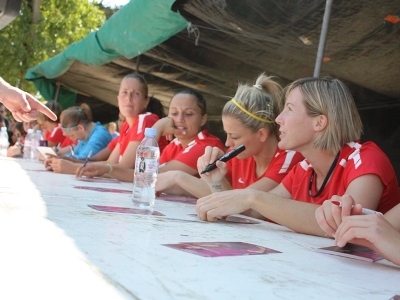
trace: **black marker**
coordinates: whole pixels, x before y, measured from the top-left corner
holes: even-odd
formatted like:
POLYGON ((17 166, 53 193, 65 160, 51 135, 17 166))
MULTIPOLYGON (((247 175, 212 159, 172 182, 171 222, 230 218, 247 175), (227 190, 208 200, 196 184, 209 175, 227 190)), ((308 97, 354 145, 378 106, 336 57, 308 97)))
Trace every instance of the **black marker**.
POLYGON ((219 161, 226 162, 245 150, 245 146, 243 145, 242 145, 238 147, 225 154, 212 163, 206 166, 205 169, 199 174, 205 174, 203 173, 209 172, 215 169, 216 169, 216 162, 219 161))
POLYGON ((92 150, 91 149, 87 156, 82 167, 83 169, 85 167, 89 160, 92 154, 92 150))

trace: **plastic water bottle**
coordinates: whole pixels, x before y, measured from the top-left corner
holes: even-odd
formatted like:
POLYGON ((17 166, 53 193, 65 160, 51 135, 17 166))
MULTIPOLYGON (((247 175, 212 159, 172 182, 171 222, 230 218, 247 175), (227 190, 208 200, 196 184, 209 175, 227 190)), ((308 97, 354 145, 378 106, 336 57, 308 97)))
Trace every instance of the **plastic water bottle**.
POLYGON ((153 128, 145 128, 145 137, 137 148, 134 177, 133 198, 133 202, 134 208, 147 210, 152 212, 154 208, 155 196, 155 187, 157 178, 160 152, 158 144, 155 138, 157 130, 153 128))
POLYGON ((26 159, 30 160, 32 157, 32 141, 34 136, 34 132, 32 128, 29 128, 27 134, 25 138, 24 145, 24 149, 23 158, 26 159))
POLYGON ((7 157, 7 151, 9 144, 9 139, 7 131, 7 127, 1 127, 0 136, 0 156, 3 157, 7 157))
POLYGON ((43 140, 42 133, 42 131, 41 130, 37 130, 33 135, 31 141, 31 159, 34 160, 38 160, 38 153, 37 147, 40 146, 40 141, 43 140))

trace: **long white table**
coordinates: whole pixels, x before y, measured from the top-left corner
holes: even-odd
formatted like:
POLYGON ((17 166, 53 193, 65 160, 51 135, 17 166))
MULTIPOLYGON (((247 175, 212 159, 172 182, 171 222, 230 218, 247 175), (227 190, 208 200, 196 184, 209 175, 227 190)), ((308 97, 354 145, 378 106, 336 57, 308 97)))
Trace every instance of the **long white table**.
POLYGON ((131 207, 130 195, 126 194, 94 191, 77 188, 84 186, 131 190, 132 183, 98 183, 79 181, 72 176, 43 171, 43 166, 37 162, 0 158, 0 299, 338 299, 389 299, 395 295, 400 295, 400 268, 385 260, 373 263, 319 253, 314 249, 333 245, 333 240, 294 233, 281 226, 264 222, 258 224, 216 223, 203 222, 193 215, 195 205, 157 200, 155 210, 166 216, 155 216, 103 212, 92 209, 88 205, 131 207), (182 242, 246 242, 283 252, 274 254, 221 257, 203 257, 170 248, 162 245, 182 242))

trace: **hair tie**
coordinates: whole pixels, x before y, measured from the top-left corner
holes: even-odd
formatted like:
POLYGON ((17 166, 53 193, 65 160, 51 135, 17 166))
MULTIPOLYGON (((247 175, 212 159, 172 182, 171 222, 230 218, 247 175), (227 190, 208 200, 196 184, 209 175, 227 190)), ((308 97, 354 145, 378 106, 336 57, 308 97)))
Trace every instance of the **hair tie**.
POLYGON ((263 90, 261 85, 259 84, 255 84, 252 86, 260 90, 263 90))
POLYGON ((78 108, 78 112, 81 113, 84 111, 80 108, 78 108))
POLYGON ((269 120, 260 117, 248 111, 242 106, 233 98, 230 100, 241 110, 248 115, 257 120, 263 122, 271 124, 276 122, 269 120))

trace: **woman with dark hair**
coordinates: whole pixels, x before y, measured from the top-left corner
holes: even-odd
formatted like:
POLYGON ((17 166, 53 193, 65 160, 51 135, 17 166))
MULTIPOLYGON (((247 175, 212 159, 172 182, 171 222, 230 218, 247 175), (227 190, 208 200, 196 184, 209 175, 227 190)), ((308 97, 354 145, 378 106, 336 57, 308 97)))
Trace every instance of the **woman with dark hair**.
POLYGON ((54 121, 46 115, 41 113, 38 117, 37 121, 39 125, 43 132, 43 137, 47 142, 50 147, 61 145, 64 141, 66 137, 64 136, 60 125, 57 121, 60 117, 62 109, 59 103, 55 101, 48 101, 45 105, 57 116, 57 120, 54 121))
POLYGON ((11 146, 7 149, 7 156, 10 157, 23 157, 23 147, 26 135, 27 134, 24 128, 23 122, 17 122, 14 127, 13 132, 13 141, 15 138, 15 144, 11 146))
MULTIPOLYGON (((204 127, 207 121, 206 104, 204 97, 198 92, 191 90, 184 90, 175 94, 170 101, 168 117, 159 119, 152 127, 158 129, 156 138, 160 141, 163 136, 174 134, 176 136, 161 153, 159 172, 163 172, 171 170, 181 170, 192 175, 197 175, 197 169, 196 162, 198 157, 204 153, 204 150, 207 145, 223 148, 222 142, 216 137, 210 134, 204 127)), ((132 165, 128 168, 109 164, 90 164, 78 171, 77 175, 96 176, 108 175, 122 181, 132 182, 134 174, 135 153, 130 157, 132 165)), ((120 107, 121 112, 126 115, 123 110, 120 107)), ((150 126, 142 126, 142 131, 146 127, 150 126)))

